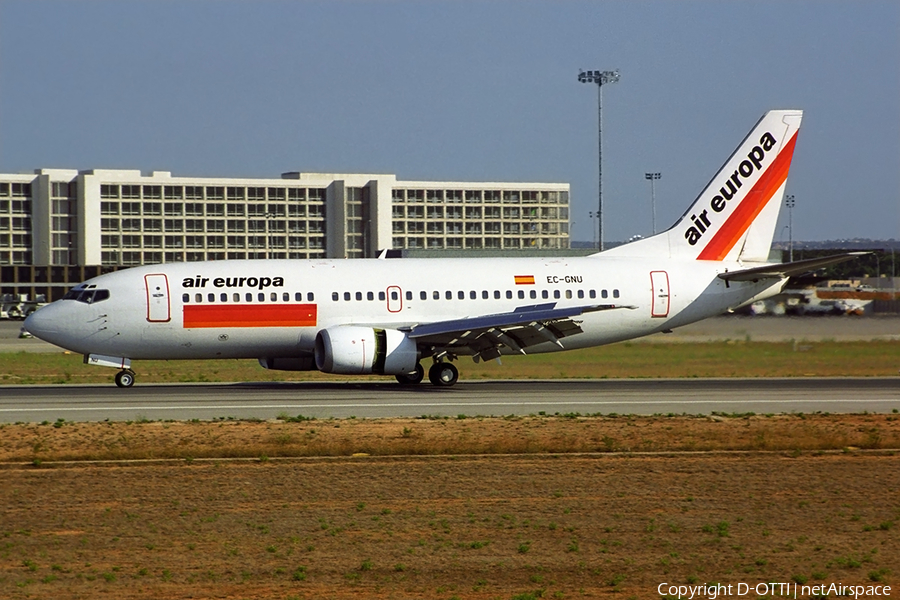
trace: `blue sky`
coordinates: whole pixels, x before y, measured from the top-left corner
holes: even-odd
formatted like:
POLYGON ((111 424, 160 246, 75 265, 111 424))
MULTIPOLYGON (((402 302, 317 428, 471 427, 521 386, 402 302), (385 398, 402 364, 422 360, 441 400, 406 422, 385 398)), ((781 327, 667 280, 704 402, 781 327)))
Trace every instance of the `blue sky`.
MULTIPOLYGON (((84 1, 4 0, 0 5, 0 172, 28 172, 40 167, 163 170, 186 176, 277 177, 284 171, 387 172, 408 180, 547 181, 571 183, 573 239, 592 240, 589 211, 595 210, 597 190, 596 87, 577 82, 579 69, 621 70, 621 82, 604 88, 604 193, 607 241, 650 232, 650 190, 644 172, 662 172, 657 188, 658 228, 672 225, 766 109, 803 108, 805 115, 786 192, 795 195, 794 239, 900 238, 900 5, 897 1, 713 2, 709 1, 495 2, 84 1)), ((781 225, 775 239, 788 239, 781 225)))

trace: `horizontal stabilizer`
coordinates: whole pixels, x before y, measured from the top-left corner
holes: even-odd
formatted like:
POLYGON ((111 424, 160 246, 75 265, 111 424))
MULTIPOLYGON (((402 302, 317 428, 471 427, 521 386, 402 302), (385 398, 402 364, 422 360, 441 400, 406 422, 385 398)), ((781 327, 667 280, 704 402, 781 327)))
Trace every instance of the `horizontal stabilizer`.
POLYGON ((851 260, 870 253, 871 252, 852 252, 828 257, 810 259, 785 263, 773 264, 752 268, 726 272, 718 274, 719 278, 728 281, 754 281, 767 278, 776 279, 782 279, 787 277, 800 275, 812 271, 851 260))

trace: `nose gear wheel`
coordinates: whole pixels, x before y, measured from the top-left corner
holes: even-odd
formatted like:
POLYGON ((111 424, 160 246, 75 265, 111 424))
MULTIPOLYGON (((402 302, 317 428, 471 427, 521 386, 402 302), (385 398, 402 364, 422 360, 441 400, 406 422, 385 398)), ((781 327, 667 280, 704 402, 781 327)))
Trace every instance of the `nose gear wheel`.
POLYGON ((115 382, 118 387, 123 388, 129 388, 134 384, 135 380, 135 373, 130 370, 122 370, 116 374, 115 378, 115 382))

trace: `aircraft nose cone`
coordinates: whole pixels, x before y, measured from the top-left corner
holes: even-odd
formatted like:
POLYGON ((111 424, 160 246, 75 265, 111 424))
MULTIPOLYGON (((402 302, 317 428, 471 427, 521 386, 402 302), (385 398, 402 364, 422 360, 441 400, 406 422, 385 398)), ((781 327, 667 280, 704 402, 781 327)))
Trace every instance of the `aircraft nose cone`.
POLYGON ((50 338, 59 333, 59 318, 54 318, 59 310, 52 304, 40 309, 34 312, 25 319, 24 324, 24 329, 34 336, 46 341, 52 341, 50 338))

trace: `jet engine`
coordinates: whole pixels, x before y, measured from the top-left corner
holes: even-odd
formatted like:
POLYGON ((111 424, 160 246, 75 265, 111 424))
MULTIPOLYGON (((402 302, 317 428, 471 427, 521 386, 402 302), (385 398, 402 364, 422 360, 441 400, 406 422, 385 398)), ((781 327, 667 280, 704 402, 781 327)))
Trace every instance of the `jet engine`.
POLYGON ((373 374, 396 375, 407 374, 415 370, 418 359, 416 343, 401 331, 389 329, 379 329, 355 326, 337 326, 318 331, 315 342, 315 357, 316 367, 323 372, 341 374, 373 374))

